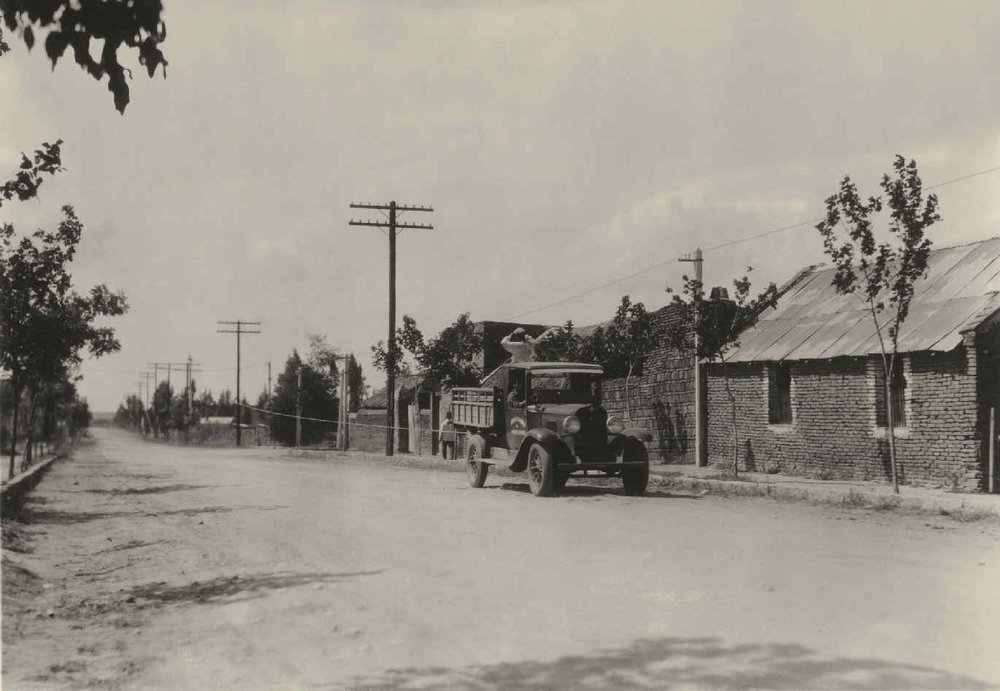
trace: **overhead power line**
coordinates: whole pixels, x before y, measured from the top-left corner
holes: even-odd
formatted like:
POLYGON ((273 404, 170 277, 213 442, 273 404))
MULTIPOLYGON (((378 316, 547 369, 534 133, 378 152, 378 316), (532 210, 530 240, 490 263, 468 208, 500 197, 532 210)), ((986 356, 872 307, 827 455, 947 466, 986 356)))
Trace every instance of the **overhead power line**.
MULTIPOLYGON (((612 280, 555 301, 517 314, 505 319, 505 321, 513 321, 522 317, 551 308, 632 279, 667 265, 683 259, 683 255, 664 260, 648 266, 640 270, 612 280)), ((821 221, 821 216, 806 220, 703 248, 703 252, 715 251, 798 228, 815 224, 821 221)), ((996 166, 924 187, 925 190, 937 189, 952 184, 995 172, 1000 171, 1000 166, 996 166)))

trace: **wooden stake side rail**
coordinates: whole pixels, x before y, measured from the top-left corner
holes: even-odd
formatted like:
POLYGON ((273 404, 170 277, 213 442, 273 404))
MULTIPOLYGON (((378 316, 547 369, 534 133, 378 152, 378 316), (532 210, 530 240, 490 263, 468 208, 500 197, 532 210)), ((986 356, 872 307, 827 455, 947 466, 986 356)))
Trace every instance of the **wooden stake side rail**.
POLYGON ((494 418, 494 390, 490 388, 457 388, 452 391, 452 401, 451 406, 454 424, 463 426, 481 428, 489 428, 493 426, 494 418))

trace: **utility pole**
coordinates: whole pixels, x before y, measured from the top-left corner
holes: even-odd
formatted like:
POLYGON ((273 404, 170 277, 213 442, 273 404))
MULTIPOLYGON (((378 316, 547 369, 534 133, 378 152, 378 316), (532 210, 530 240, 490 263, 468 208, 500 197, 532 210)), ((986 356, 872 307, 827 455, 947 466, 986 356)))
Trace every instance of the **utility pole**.
POLYGON ((349 225, 375 227, 381 229, 388 229, 389 247, 389 323, 387 356, 387 414, 386 437, 386 455, 392 456, 394 451, 394 441, 396 422, 394 418, 395 398, 395 371, 397 366, 395 330, 396 274, 396 236, 399 231, 409 229, 434 230, 431 224, 407 223, 397 223, 397 214, 408 211, 421 212, 433 212, 433 207, 398 205, 394 200, 387 204, 351 203, 349 208, 372 209, 382 212, 389 211, 388 222, 372 221, 350 220, 349 225))
POLYGON ((186 384, 185 388, 187 400, 188 414, 189 420, 193 414, 193 374, 197 371, 201 364, 193 362, 190 352, 185 364, 186 384))
POLYGON ((272 384, 272 378, 271 363, 272 362, 268 361, 268 376, 267 399, 268 403, 267 404, 269 412, 272 407, 272 400, 271 396, 272 384))
POLYGON ((259 334, 261 330, 249 330, 242 328, 248 325, 253 326, 260 326, 260 321, 249 321, 237 320, 235 321, 216 321, 220 325, 235 325, 236 329, 216 329, 220 333, 235 333, 237 345, 236 390, 236 400, 237 408, 236 445, 241 447, 242 441, 242 416, 240 386, 241 344, 241 336, 245 334, 259 334))
POLYGON ((302 376, 302 368, 300 365, 297 369, 296 411, 296 446, 297 448, 301 447, 301 398, 302 376))
MULTIPOLYGON (((707 461, 707 452, 705 434, 705 404, 703 392, 703 375, 700 362, 699 349, 698 325, 697 321, 694 337, 694 395, 695 417, 695 458, 697 466, 705 466, 707 461)), ((699 285, 704 299, 703 266, 703 253, 700 247, 697 247, 693 256, 689 254, 678 261, 694 263, 695 267, 695 278, 699 285)))

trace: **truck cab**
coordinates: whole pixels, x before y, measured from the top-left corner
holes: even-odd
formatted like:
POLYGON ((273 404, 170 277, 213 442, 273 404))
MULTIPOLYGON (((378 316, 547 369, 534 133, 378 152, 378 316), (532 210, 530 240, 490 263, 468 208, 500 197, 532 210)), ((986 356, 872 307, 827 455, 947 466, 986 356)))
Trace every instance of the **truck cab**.
POLYGON ((504 365, 489 377, 490 386, 454 389, 452 400, 453 419, 457 430, 465 434, 464 457, 472 486, 482 487, 491 464, 504 463, 515 472, 527 471, 532 494, 549 497, 563 487, 570 476, 579 475, 620 477, 627 494, 643 494, 648 483, 648 456, 643 442, 651 438, 646 430, 626 428, 620 419, 608 415, 601 400, 603 371, 599 365, 587 363, 545 362, 517 362, 504 365))

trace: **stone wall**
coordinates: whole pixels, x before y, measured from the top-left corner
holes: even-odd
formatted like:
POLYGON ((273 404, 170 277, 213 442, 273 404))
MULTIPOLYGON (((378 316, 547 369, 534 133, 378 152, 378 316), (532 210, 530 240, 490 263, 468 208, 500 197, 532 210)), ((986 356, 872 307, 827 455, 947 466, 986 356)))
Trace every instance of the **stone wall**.
MULTIPOLYGON (((792 423, 787 425, 768 424, 768 390, 774 366, 767 363, 728 364, 729 389, 736 404, 735 438, 732 409, 720 363, 707 366, 708 406, 708 451, 710 464, 731 469, 736 443, 739 470, 774 472, 827 479, 886 480, 892 479, 886 430, 876 425, 876 389, 881 361, 875 357, 791 362, 792 423)), ((948 353, 921 352, 903 356, 903 371, 906 377, 906 427, 897 430, 897 451, 901 482, 943 486, 969 491, 983 490, 980 417, 977 400, 978 375, 976 343, 971 332, 963 345, 948 353)))

